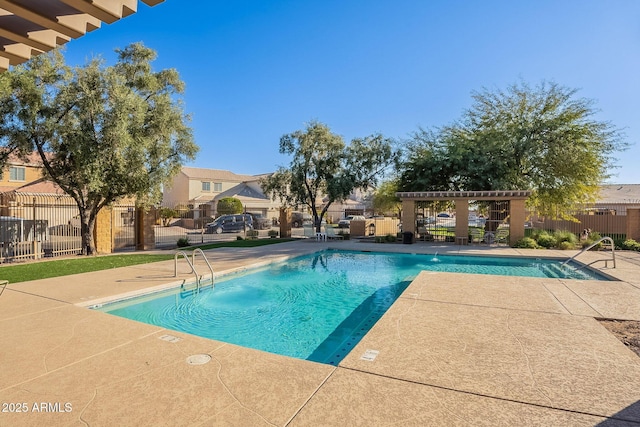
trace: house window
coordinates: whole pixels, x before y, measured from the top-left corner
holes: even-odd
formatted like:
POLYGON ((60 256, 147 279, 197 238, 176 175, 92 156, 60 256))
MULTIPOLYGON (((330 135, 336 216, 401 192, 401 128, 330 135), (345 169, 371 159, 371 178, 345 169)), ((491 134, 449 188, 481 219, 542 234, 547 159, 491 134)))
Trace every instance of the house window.
POLYGON ((25 181, 25 168, 23 167, 10 167, 10 181, 25 181))
POLYGON ((214 191, 218 192, 222 191, 222 183, 214 183, 214 191))
POLYGON ((208 192, 211 191, 211 183, 209 182, 202 182, 202 191, 208 192))

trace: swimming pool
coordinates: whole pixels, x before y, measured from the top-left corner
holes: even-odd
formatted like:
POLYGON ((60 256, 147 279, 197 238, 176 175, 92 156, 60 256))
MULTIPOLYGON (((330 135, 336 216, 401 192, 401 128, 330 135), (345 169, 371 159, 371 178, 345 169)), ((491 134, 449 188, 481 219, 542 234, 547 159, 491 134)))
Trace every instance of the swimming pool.
POLYGON ((562 277, 587 280, 604 278, 567 266, 562 267, 560 262, 540 259, 375 253, 330 250, 296 258, 251 271, 218 279, 214 288, 206 287, 197 292, 175 290, 97 307, 102 311, 130 319, 217 340, 288 356, 336 365, 361 339, 422 270, 537 277, 562 277))

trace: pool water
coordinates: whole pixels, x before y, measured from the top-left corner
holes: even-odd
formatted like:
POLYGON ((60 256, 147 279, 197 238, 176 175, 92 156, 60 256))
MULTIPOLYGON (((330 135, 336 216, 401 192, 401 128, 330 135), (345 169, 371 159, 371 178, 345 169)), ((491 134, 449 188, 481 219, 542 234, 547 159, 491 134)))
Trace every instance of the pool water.
POLYGON ((100 310, 126 318, 221 341, 288 356, 334 365, 338 364, 380 318, 421 270, 537 277, 561 277, 579 279, 603 279, 568 266, 561 266, 559 261, 525 259, 351 252, 347 251, 324 251, 265 267, 246 274, 234 275, 217 280, 214 288, 206 287, 197 292, 176 290, 102 306, 100 310))

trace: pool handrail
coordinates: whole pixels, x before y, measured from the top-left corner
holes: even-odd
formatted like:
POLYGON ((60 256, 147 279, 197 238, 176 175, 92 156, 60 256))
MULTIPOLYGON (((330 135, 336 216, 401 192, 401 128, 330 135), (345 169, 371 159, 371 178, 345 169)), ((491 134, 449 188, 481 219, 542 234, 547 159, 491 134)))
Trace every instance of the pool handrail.
POLYGON ((178 260, 179 256, 182 256, 187 262, 195 276, 197 289, 199 290, 200 284, 200 278, 195 268, 193 263, 190 261, 188 256, 185 251, 177 251, 174 257, 174 277, 177 277, 177 268, 178 260))
MULTIPOLYGON (((195 265, 195 262, 196 254, 199 253, 201 254, 204 260, 210 271, 211 275, 211 282, 212 289, 214 286, 214 273, 213 269, 208 260, 204 252, 199 248, 195 248, 192 254, 192 264, 195 265)), ((198 284, 198 290, 200 286, 200 281, 198 284)), ((200 279, 202 279, 203 275, 200 279)))
MULTIPOLYGON (((613 268, 616 268, 615 249, 615 245, 614 240, 606 236, 601 238, 594 243, 585 248, 577 254, 567 260, 561 264, 563 266, 570 262, 580 255, 596 246, 602 242, 606 242, 610 244, 611 248, 612 258, 613 264, 613 268)), ((608 268, 608 263, 609 259, 599 259, 594 261, 580 268, 586 267, 591 265, 597 262, 604 261, 605 263, 605 268, 608 268)))

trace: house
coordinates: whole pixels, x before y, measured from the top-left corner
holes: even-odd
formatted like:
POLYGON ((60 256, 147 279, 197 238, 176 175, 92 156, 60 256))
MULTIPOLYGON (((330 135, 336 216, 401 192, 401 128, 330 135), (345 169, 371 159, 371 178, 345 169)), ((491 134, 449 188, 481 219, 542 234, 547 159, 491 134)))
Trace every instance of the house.
POLYGON ((10 191, 35 181, 41 178, 43 165, 38 152, 32 152, 27 158, 23 160, 12 154, 9 157, 5 167, 2 172, 2 176, 0 179, 0 193, 10 191))
POLYGON ((280 203, 272 200, 262 192, 259 181, 268 174, 256 175, 243 175, 224 170, 189 167, 183 167, 170 184, 164 187, 162 206, 173 207, 181 205, 186 205, 195 210, 201 215, 207 217, 215 217, 218 200, 225 197, 234 197, 240 199, 248 212, 259 213, 268 217, 277 217, 280 203))
POLYGON ((610 184, 600 186, 597 198, 595 204, 590 210, 590 214, 597 215, 626 215, 626 210, 630 208, 640 208, 640 184, 610 184))

